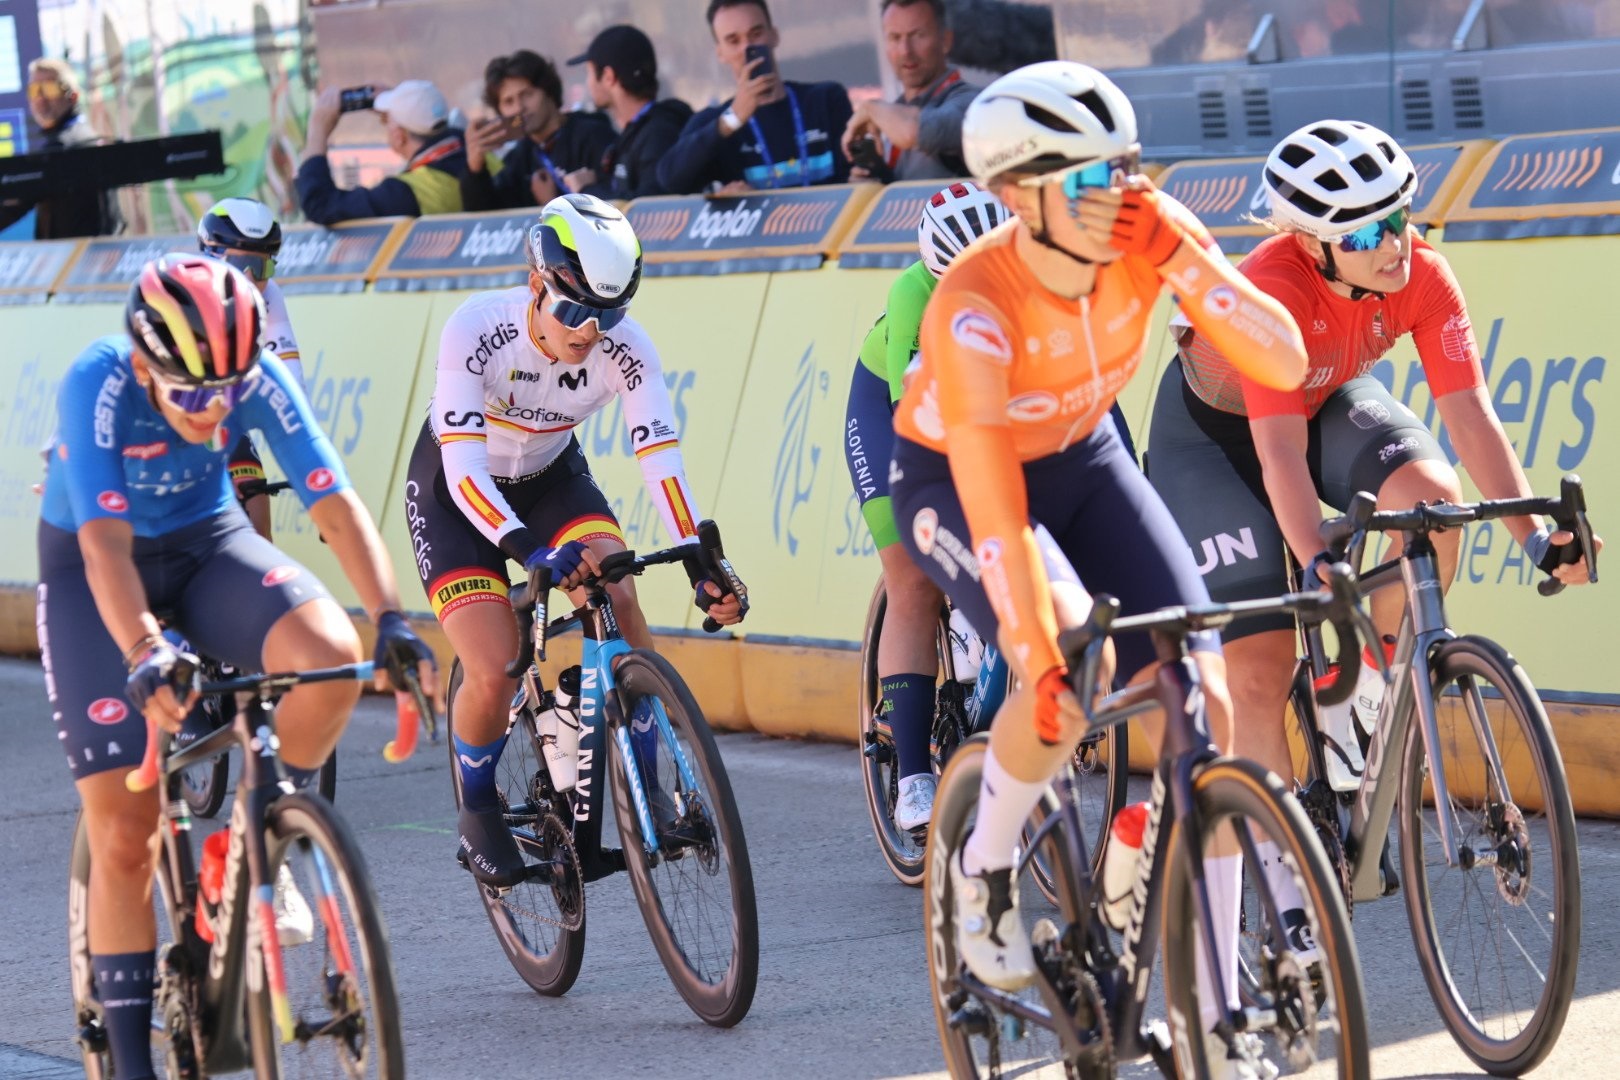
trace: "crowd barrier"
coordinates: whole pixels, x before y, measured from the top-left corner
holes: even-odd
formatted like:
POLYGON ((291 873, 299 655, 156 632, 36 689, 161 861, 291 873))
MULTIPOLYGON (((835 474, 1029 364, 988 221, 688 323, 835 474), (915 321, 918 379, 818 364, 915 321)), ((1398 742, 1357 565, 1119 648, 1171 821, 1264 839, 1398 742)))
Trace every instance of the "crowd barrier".
MULTIPOLYGON (((697 271, 645 281, 633 309, 658 346, 699 511, 720 521, 730 555, 750 585, 754 612, 736 635, 702 635, 682 573, 653 571, 636 583, 650 620, 717 724, 775 734, 853 738, 856 643, 879 567, 843 463, 845 399, 855 354, 905 256, 928 184, 769 194, 737 200, 642 200, 628 211, 648 233, 648 261, 697 271), (723 229, 713 217, 743 208, 723 229)), ((496 213, 291 230, 281 266, 304 358, 310 401, 381 527, 409 607, 427 612, 411 538, 411 505, 421 497, 404 470, 426 414, 443 324, 471 290, 521 282, 521 215, 496 213)), ((1582 224, 1563 238, 1453 240, 1447 221, 1489 201, 1491 171, 1511 168, 1511 140, 1494 149, 1472 142, 1419 151, 1428 237, 1451 261, 1468 297, 1493 403, 1536 489, 1551 493, 1564 472, 1582 474, 1600 531, 1619 498, 1612 423, 1598 423, 1620 405, 1606 362, 1614 327, 1598 283, 1614 244, 1582 224)), ((0 334, 14 343, 0 452, 0 544, 13 553, 1 573, 0 647, 30 649, 40 453, 53 427, 56 389, 70 360, 95 334, 116 332, 131 265, 190 240, 179 237, 0 246, 0 334)), ((1501 638, 1555 705, 1567 764, 1587 810, 1620 813, 1606 707, 1620 704, 1620 668, 1594 662, 1593 645, 1607 638, 1603 587, 1539 598, 1534 573, 1500 525, 1481 525, 1465 533, 1457 583, 1448 602, 1455 625, 1501 638)), ((586 421, 577 434, 635 549, 668 542, 641 482, 618 405, 586 421)), ((1202 164, 1173 167, 1161 177, 1229 240, 1247 235, 1236 206, 1252 199, 1226 172, 1202 164)), ((273 509, 277 538, 352 607, 358 603, 296 501, 283 496, 273 509)), ((1150 395, 1167 356, 1164 304, 1154 323, 1141 371, 1121 399, 1140 444, 1151 446, 1150 395)), ((1438 422, 1414 349, 1403 341, 1374 372, 1430 425, 1438 422)), ((1192 546, 1201 563, 1250 557, 1252 538, 1212 536, 1192 546)), ((1528 194, 1511 211, 1522 219, 1537 212, 1528 194)), ((1613 186, 1612 165, 1591 173, 1613 186)))

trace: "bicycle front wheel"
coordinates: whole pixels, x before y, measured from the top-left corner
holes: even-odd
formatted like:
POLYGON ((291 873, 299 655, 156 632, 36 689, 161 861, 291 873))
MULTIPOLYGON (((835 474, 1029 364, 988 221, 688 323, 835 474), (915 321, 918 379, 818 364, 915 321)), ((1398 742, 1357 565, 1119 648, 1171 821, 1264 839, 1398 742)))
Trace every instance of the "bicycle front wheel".
MULTIPOLYGON (((192 813, 201 818, 214 818, 222 807, 227 794, 230 755, 223 754, 185 770, 181 773, 181 793, 192 813)), ((230 722, 234 701, 230 695, 211 695, 198 701, 187 721, 188 727, 195 725, 197 732, 211 732, 230 722)))
MULTIPOLYGON (((1187 836, 1182 826, 1172 830, 1165 868, 1164 979, 1177 1056, 1186 1080, 1227 1074, 1229 1047, 1224 1039, 1207 1036, 1212 1017, 1223 1011, 1219 1004, 1201 1009, 1199 971, 1206 961, 1198 944, 1203 923, 1193 883, 1193 862, 1200 861, 1217 921, 1221 920, 1216 868, 1237 852, 1242 876, 1267 915, 1264 936, 1246 951, 1251 1008, 1275 1016, 1270 1025, 1250 1029, 1259 1039, 1235 1036, 1235 1052, 1267 1058, 1284 1073, 1301 1073, 1325 1066, 1341 1078, 1367 1079, 1370 1069, 1362 980, 1344 901, 1312 825, 1277 777, 1251 761, 1226 758, 1207 765, 1193 782, 1201 838, 1187 836), (1290 922, 1285 913, 1299 903, 1304 923, 1290 922), (1268 867, 1261 864, 1267 841, 1277 845, 1268 867)), ((1236 972, 1236 919, 1214 934, 1224 967, 1236 972)))
POLYGON ((1561 757, 1537 693, 1516 661, 1494 641, 1464 636, 1441 645, 1431 665, 1440 747, 1448 791, 1438 799, 1429 782, 1429 761, 1419 724, 1413 721, 1404 754, 1399 820, 1408 915, 1424 975, 1445 1023, 1460 1047, 1481 1067, 1498 1075, 1518 1075, 1540 1064, 1557 1042, 1574 993, 1581 927, 1580 881, 1574 816, 1561 757), (1448 865, 1439 827, 1439 814, 1449 815, 1457 841, 1460 865, 1448 865))
POLYGON ((627 867, 638 904, 658 955, 681 997, 702 1021, 721 1028, 734 1025, 748 1013, 756 988, 758 968, 758 920, 751 869, 743 831, 726 770, 707 723, 684 681, 666 659, 650 651, 634 650, 619 662, 615 672, 626 728, 611 734, 615 744, 609 751, 614 809, 627 867), (657 835, 657 851, 651 851, 632 798, 629 769, 636 768, 657 835), (627 737, 637 763, 627 760, 620 743, 627 737), (657 716, 659 709, 669 725, 665 729, 657 716))
MULTIPOLYGON (((277 1024, 262 952, 248 958, 261 969, 249 1006, 249 1036, 258 1077, 380 1078, 390 1080, 405 1077, 404 1052, 392 963, 386 928, 359 848, 340 816, 318 795, 282 795, 269 810, 266 838, 269 872, 276 889, 276 920, 291 1026, 277 1024)), ((252 905, 250 918, 260 918, 259 905, 252 905)))

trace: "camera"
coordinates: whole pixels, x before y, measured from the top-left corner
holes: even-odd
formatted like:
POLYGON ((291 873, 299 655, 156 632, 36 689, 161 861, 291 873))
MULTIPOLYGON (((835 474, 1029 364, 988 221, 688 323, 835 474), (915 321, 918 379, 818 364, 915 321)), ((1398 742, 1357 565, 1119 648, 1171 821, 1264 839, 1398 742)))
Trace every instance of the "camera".
POLYGON ((372 109, 374 105, 376 94, 375 86, 368 85, 344 89, 340 93, 340 113, 347 113, 372 109))
POLYGON ((863 169, 871 175, 880 176, 887 168, 887 164, 882 155, 874 138, 868 135, 855 139, 851 143, 850 165, 854 167, 863 169))

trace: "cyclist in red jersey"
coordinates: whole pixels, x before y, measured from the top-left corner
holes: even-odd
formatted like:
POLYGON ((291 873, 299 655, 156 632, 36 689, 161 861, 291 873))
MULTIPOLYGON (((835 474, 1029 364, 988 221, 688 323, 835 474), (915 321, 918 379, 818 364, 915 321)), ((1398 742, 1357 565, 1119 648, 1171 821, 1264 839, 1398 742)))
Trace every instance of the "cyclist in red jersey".
MULTIPOLYGON (((1058 628, 1085 620, 1092 588, 1116 595, 1127 613, 1204 600, 1206 595, 1174 521, 1120 443, 1108 408, 1139 365, 1156 298, 1167 284, 1200 328, 1241 359, 1247 375, 1280 390, 1298 385, 1305 366, 1299 331, 1278 304, 1251 286, 1220 256, 1192 215, 1137 174, 1136 116, 1127 97, 1101 73, 1073 62, 1047 62, 1020 69, 993 82, 970 106, 964 124, 964 151, 975 178, 1004 201, 1015 217, 966 249, 941 279, 923 318, 919 364, 896 410, 891 492, 902 544, 986 640, 997 640, 1019 679, 993 724, 973 833, 949 862, 961 955, 978 978, 1008 990, 1028 984, 1035 969, 1010 872, 1024 821, 1081 736, 1084 722, 1056 643, 1058 628)), ((1211 633, 1196 641, 1215 739, 1225 741, 1229 717, 1219 645, 1211 633)), ((1133 634, 1117 643, 1118 675, 1139 682, 1157 670, 1151 643, 1133 634)), ((1226 882, 1210 890, 1236 943, 1239 861, 1225 856, 1226 882)), ((1198 995, 1215 1013, 1214 994, 1198 995)))
MULTIPOLYGON (((1359 489, 1377 493, 1379 507, 1409 507, 1421 500, 1461 500, 1459 477, 1428 427, 1367 372, 1404 334, 1412 335, 1441 419, 1478 489, 1489 499, 1527 496, 1530 487, 1490 402, 1463 294, 1447 262, 1410 226, 1410 205, 1418 186, 1412 162, 1390 136, 1368 124, 1328 120, 1305 126, 1282 140, 1265 162, 1264 181, 1276 234, 1240 263, 1245 277, 1288 309, 1303 333, 1310 367, 1300 388, 1284 392, 1258 384, 1233 365, 1236 356, 1193 326, 1179 332, 1179 355, 1162 378, 1152 417, 1148 472, 1194 552, 1213 600, 1223 602, 1272 596, 1287 584, 1284 543, 1301 565, 1310 565, 1319 550, 1320 500, 1342 509, 1359 489)), ((1237 727, 1234 751, 1289 777, 1293 767, 1283 721, 1295 660, 1292 620, 1283 617, 1239 622, 1223 633, 1237 727)), ((1559 567, 1560 548, 1574 537, 1549 531, 1537 517, 1523 517, 1505 523, 1538 567, 1570 585, 1585 581, 1585 563, 1559 567)), ((1383 634, 1397 630, 1403 598, 1399 590, 1383 590, 1372 597, 1373 617, 1383 634)), ((1434 534, 1443 581, 1455 573, 1460 532, 1434 534)), ((1285 896, 1292 884, 1277 880, 1273 888, 1285 896)))

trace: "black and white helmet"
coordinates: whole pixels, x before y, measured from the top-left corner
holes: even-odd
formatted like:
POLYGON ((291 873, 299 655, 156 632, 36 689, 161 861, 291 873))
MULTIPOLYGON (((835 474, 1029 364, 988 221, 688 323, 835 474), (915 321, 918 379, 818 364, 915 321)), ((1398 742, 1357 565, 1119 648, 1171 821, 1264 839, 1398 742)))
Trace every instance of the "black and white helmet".
POLYGON ((282 229, 273 211, 260 201, 251 198, 233 197, 219 201, 200 217, 197 231, 200 249, 211 253, 225 248, 259 253, 273 258, 278 254, 282 241, 282 229))
POLYGON ((1003 222, 1008 214, 1000 200, 971 181, 964 180, 955 182, 935 193, 924 206, 918 229, 919 254, 935 277, 941 276, 954 258, 968 245, 1003 222))
POLYGON ((1073 61, 1046 61, 1021 67, 991 82, 968 107, 963 124, 963 153, 970 172, 982 185, 1009 171, 1046 174, 1094 160, 1110 160, 1139 152, 1137 121, 1126 94, 1100 71, 1073 61))
POLYGON ((609 309, 626 306, 637 291, 642 275, 642 249, 631 225, 619 209, 592 195, 570 194, 553 199, 541 209, 539 220, 530 227, 526 247, 527 264, 541 274, 548 292, 557 297, 594 308, 609 309))
POLYGON ((1326 120, 1304 126, 1284 138, 1269 154, 1263 174, 1272 217, 1277 224, 1324 239, 1341 236, 1388 215, 1414 198, 1417 184, 1413 162, 1390 135, 1373 126, 1356 121, 1326 120))

